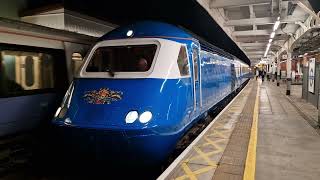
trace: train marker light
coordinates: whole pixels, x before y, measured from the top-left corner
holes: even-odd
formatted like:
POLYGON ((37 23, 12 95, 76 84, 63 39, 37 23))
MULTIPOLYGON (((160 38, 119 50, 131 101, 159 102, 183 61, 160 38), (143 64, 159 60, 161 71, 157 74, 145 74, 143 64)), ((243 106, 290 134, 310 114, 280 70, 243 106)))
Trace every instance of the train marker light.
POLYGON ((128 30, 126 35, 129 37, 131 37, 133 34, 133 30, 128 30))
POLYGON ((150 111, 146 111, 144 112, 140 115, 139 120, 141 123, 146 123, 150 121, 152 117, 152 113, 150 111))
POLYGON ((128 112, 128 113, 125 118, 126 123, 132 123, 136 120, 138 119, 138 112, 136 111, 132 111, 128 112))

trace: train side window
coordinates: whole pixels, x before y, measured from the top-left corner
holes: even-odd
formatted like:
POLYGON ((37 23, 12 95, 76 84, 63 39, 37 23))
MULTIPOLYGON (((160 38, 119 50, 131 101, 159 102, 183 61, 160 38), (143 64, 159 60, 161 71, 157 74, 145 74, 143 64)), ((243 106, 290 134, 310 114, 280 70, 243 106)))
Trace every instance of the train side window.
POLYGON ((181 77, 182 76, 186 76, 190 74, 189 69, 189 65, 187 53, 186 48, 185 46, 181 46, 177 62, 178 64, 179 69, 181 77))
POLYGON ((31 87, 34 83, 34 60, 32 56, 26 56, 25 59, 25 64, 24 66, 25 70, 24 69, 25 73, 25 85, 29 87, 31 87))
POLYGON ((41 90, 47 89, 51 89, 55 88, 56 83, 55 82, 56 79, 54 75, 54 56, 50 54, 44 53, 33 52, 14 50, 2 50, 0 56, 0 97, 15 96, 19 96, 23 95, 32 94, 41 90))
POLYGON ((193 61, 194 75, 195 81, 198 81, 198 56, 197 49, 193 49, 193 55, 192 53, 193 61))

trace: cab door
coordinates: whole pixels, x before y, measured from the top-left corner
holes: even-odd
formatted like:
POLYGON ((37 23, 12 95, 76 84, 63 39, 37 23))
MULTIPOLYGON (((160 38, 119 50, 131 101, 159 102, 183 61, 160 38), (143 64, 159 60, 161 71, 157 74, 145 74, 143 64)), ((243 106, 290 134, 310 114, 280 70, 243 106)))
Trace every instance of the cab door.
POLYGON ((193 81, 193 89, 194 107, 194 111, 197 115, 200 110, 201 104, 201 84, 200 67, 200 61, 199 50, 199 46, 197 45, 193 45, 192 48, 192 65, 193 69, 192 73, 193 81))

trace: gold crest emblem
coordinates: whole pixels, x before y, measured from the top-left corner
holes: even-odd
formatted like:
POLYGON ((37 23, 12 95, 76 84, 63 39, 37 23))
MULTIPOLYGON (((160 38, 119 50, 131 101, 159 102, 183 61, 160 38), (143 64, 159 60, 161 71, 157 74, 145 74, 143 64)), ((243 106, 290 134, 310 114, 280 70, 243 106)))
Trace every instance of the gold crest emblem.
POLYGON ((120 91, 113 91, 108 88, 101 88, 98 90, 94 90, 85 92, 84 96, 82 97, 86 100, 85 101, 91 104, 111 104, 112 101, 117 101, 122 99, 122 97, 123 93, 120 91))

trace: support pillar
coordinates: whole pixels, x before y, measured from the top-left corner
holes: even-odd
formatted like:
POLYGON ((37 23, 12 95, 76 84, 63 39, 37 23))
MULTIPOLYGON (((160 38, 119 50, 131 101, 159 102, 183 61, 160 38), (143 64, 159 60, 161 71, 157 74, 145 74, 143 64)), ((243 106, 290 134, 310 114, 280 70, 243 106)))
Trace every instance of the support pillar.
POLYGON ((276 73, 275 69, 276 67, 275 63, 276 65, 275 61, 273 61, 272 70, 272 82, 274 82, 275 77, 276 79, 276 77, 275 71, 276 73))
POLYGON ((287 73, 287 86, 286 95, 290 95, 292 79, 291 74, 291 61, 292 55, 290 51, 289 53, 288 51, 287 56, 288 54, 286 63, 287 73))
POLYGON ((280 60, 278 57, 277 62, 277 75, 276 73, 277 81, 277 86, 281 85, 280 84, 280 77, 281 79, 280 72, 280 60))

